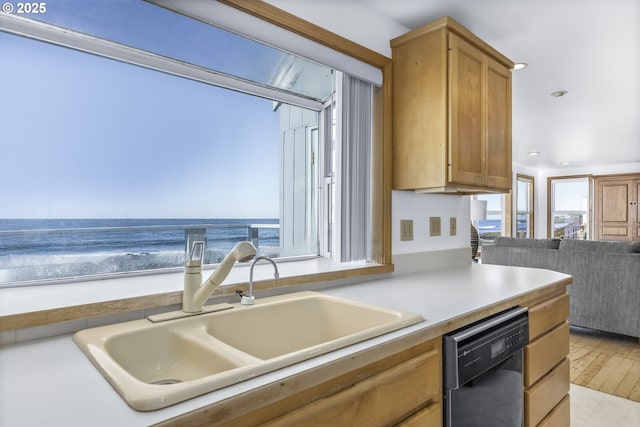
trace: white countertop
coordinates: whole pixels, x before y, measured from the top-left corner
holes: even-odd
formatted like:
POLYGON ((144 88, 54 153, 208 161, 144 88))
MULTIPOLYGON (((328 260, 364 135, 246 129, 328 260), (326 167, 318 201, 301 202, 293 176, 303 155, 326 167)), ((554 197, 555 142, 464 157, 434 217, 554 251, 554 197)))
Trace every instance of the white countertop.
POLYGON ((313 367, 422 329, 429 328, 481 310, 507 300, 541 290, 570 276, 546 270, 490 265, 469 264, 458 267, 406 275, 393 275, 388 278, 324 289, 323 293, 404 311, 419 313, 425 318, 424 322, 345 348, 300 363, 190 400, 167 408, 151 412, 139 412, 131 409, 84 355, 68 335, 4 347, 0 351, 0 427, 45 425, 52 426, 147 426, 182 414, 309 369, 313 367))

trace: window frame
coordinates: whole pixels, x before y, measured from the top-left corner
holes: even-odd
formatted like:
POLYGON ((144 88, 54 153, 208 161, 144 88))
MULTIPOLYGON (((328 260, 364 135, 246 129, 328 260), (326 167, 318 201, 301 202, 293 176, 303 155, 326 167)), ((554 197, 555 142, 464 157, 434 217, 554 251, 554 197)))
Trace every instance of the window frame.
MULTIPOLYGON (((487 209, 487 216, 492 215, 500 215, 501 229, 500 237, 507 237, 511 236, 512 232, 511 209, 507 207, 511 206, 511 192, 506 193, 486 193, 473 196, 472 198, 478 200, 485 200, 484 197, 496 196, 500 197, 500 210, 491 210, 487 209)), ((483 247, 481 239, 479 242, 479 248, 483 247)), ((480 237, 479 222, 478 222, 478 232, 480 237)), ((493 245, 491 243, 487 246, 493 245)))
MULTIPOLYGON (((374 125, 372 136, 372 227, 374 231, 372 238, 372 264, 347 266, 330 266, 323 270, 306 273, 295 272, 288 277, 281 279, 279 285, 283 287, 365 277, 394 271, 391 261, 391 109, 391 59, 260 0, 249 2, 233 0, 222 0, 229 6, 329 47, 381 69, 383 77, 382 87, 374 89, 373 103, 374 125)), ((71 306, 65 301, 51 301, 47 309, 34 310, 26 303, 24 309, 17 308, 7 313, 0 313, 0 332, 65 321, 76 320, 137 310, 143 310, 181 303, 182 291, 167 291, 148 290, 142 295, 138 292, 115 300, 111 297, 97 299, 93 296, 80 300, 76 298, 71 306)), ((219 296, 232 295, 237 287, 229 286, 219 296)), ((256 291, 263 287, 258 281, 256 291)), ((21 298, 14 294, 9 297, 21 298)), ((8 289, 9 293, 17 289, 8 289)))
POLYGON ((527 238, 535 238, 535 207, 534 203, 535 187, 535 177, 533 176, 521 174, 516 174, 516 196, 514 199, 515 221, 515 237, 518 237, 518 215, 523 213, 529 215, 529 223, 527 231, 527 238), (518 183, 522 181, 529 184, 528 205, 528 210, 524 211, 518 208, 518 202, 520 198, 518 183))
POLYGON ((592 236, 593 220, 591 213, 591 207, 593 199, 593 175, 589 174, 582 175, 553 176, 547 177, 547 238, 553 238, 553 215, 554 211, 553 208, 554 200, 552 188, 554 181, 569 180, 586 179, 588 183, 588 200, 586 213, 588 217, 587 234, 590 238, 592 236))
POLYGON ((392 157, 391 132, 392 119, 391 114, 391 59, 363 46, 261 0, 248 1, 242 0, 218 0, 222 3, 247 14, 271 23, 277 26, 345 54, 382 70, 382 87, 374 87, 373 108, 372 169, 372 225, 373 231, 372 258, 381 272, 393 271, 391 252, 391 199, 392 177, 391 161, 392 157), (380 229, 380 233, 374 232, 380 229))
MULTIPOLYGON (((264 99, 280 104, 284 103, 293 108, 299 108, 319 114, 318 108, 324 103, 306 97, 260 85, 177 60, 94 36, 63 28, 43 22, 12 17, 4 18, 0 15, 0 32, 16 38, 24 38, 33 42, 52 46, 56 49, 69 50, 100 60, 113 61, 119 66, 143 69, 151 73, 161 73, 171 78, 187 80, 196 85, 203 84, 223 90, 236 92, 244 98, 252 97, 264 99)), ((115 279, 120 277, 147 276, 182 271, 182 264, 178 266, 169 266, 146 269, 135 268, 108 272, 89 273, 82 275, 59 276, 12 281, 0 283, 0 288, 6 288, 28 286, 55 286, 60 284, 115 279)), ((317 257, 319 252, 315 249, 306 253, 290 253, 278 258, 279 263, 290 259, 298 260, 317 257)), ((316 172, 310 172, 308 188, 313 190, 312 205, 315 206, 318 193, 322 191, 316 184, 316 172)), ((306 127, 305 134, 307 139, 311 136, 311 127, 318 133, 318 122, 314 126, 306 127)), ((314 227, 307 227, 307 235, 317 238, 317 233, 314 227)), ((121 227, 108 227, 117 232, 127 232, 127 226, 121 227)), ((83 228, 69 229, 69 233, 75 233, 83 228)), ((316 211, 313 220, 318 220, 316 211)))

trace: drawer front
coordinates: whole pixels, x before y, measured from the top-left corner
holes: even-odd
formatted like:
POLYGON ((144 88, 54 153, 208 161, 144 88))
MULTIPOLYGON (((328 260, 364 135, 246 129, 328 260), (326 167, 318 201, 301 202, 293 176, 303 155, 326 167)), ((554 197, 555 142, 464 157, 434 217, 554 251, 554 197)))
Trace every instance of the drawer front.
POLYGON ((524 351, 524 383, 525 387, 532 385, 541 378, 569 354, 569 323, 565 321, 564 323, 527 345, 524 351))
POLYGON ((530 342, 547 331, 567 320, 569 316, 569 294, 566 293, 529 308, 529 328, 530 342))
POLYGON ((533 427, 538 425, 557 405, 569 392, 570 381, 569 360, 570 359, 566 358, 548 374, 539 381, 533 386, 525 390, 524 395, 525 427, 533 427))
POLYGON ((412 416, 396 425, 396 427, 441 427, 443 422, 442 407, 440 404, 432 404, 432 405, 421 410, 412 416))
POLYGON ((540 422, 537 427, 570 427, 570 395, 567 394, 561 402, 553 409, 551 413, 540 422))
POLYGON ((361 425, 387 425, 404 419, 419 408, 430 406, 441 406, 441 371, 440 350, 436 349, 366 379, 340 392, 315 401, 265 424, 269 426, 310 426, 351 425, 355 419, 361 425))

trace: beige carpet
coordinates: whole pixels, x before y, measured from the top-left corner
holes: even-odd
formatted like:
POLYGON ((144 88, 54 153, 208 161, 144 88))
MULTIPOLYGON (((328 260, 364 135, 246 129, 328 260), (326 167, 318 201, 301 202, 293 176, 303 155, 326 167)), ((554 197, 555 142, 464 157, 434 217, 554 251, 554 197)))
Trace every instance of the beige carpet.
POLYGON ((584 387, 578 386, 572 384, 570 389, 571 427, 636 427, 640 426, 640 403, 595 391, 584 387))

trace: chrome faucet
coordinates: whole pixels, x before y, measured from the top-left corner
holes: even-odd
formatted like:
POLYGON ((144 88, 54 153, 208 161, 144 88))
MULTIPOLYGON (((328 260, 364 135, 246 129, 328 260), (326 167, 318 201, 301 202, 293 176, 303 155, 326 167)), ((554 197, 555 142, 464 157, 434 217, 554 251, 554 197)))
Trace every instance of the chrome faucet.
POLYGON ((241 305, 255 305, 255 298, 253 295, 253 272, 255 264, 260 260, 264 260, 269 262, 273 265, 274 269, 274 279, 279 279, 279 273, 277 265, 271 258, 264 256, 259 256, 254 259, 251 265, 250 270, 249 291, 248 295, 241 293, 241 305))
POLYGON ((204 242, 200 241, 195 241, 189 256, 185 263, 184 287, 183 298, 183 311, 187 313, 197 313, 203 310, 203 306, 206 301, 211 295, 222 283, 229 273, 236 261, 241 262, 246 262, 250 260, 255 256, 257 252, 253 244, 247 241, 240 242, 236 244, 206 281, 202 284, 202 263, 204 252, 204 242))

